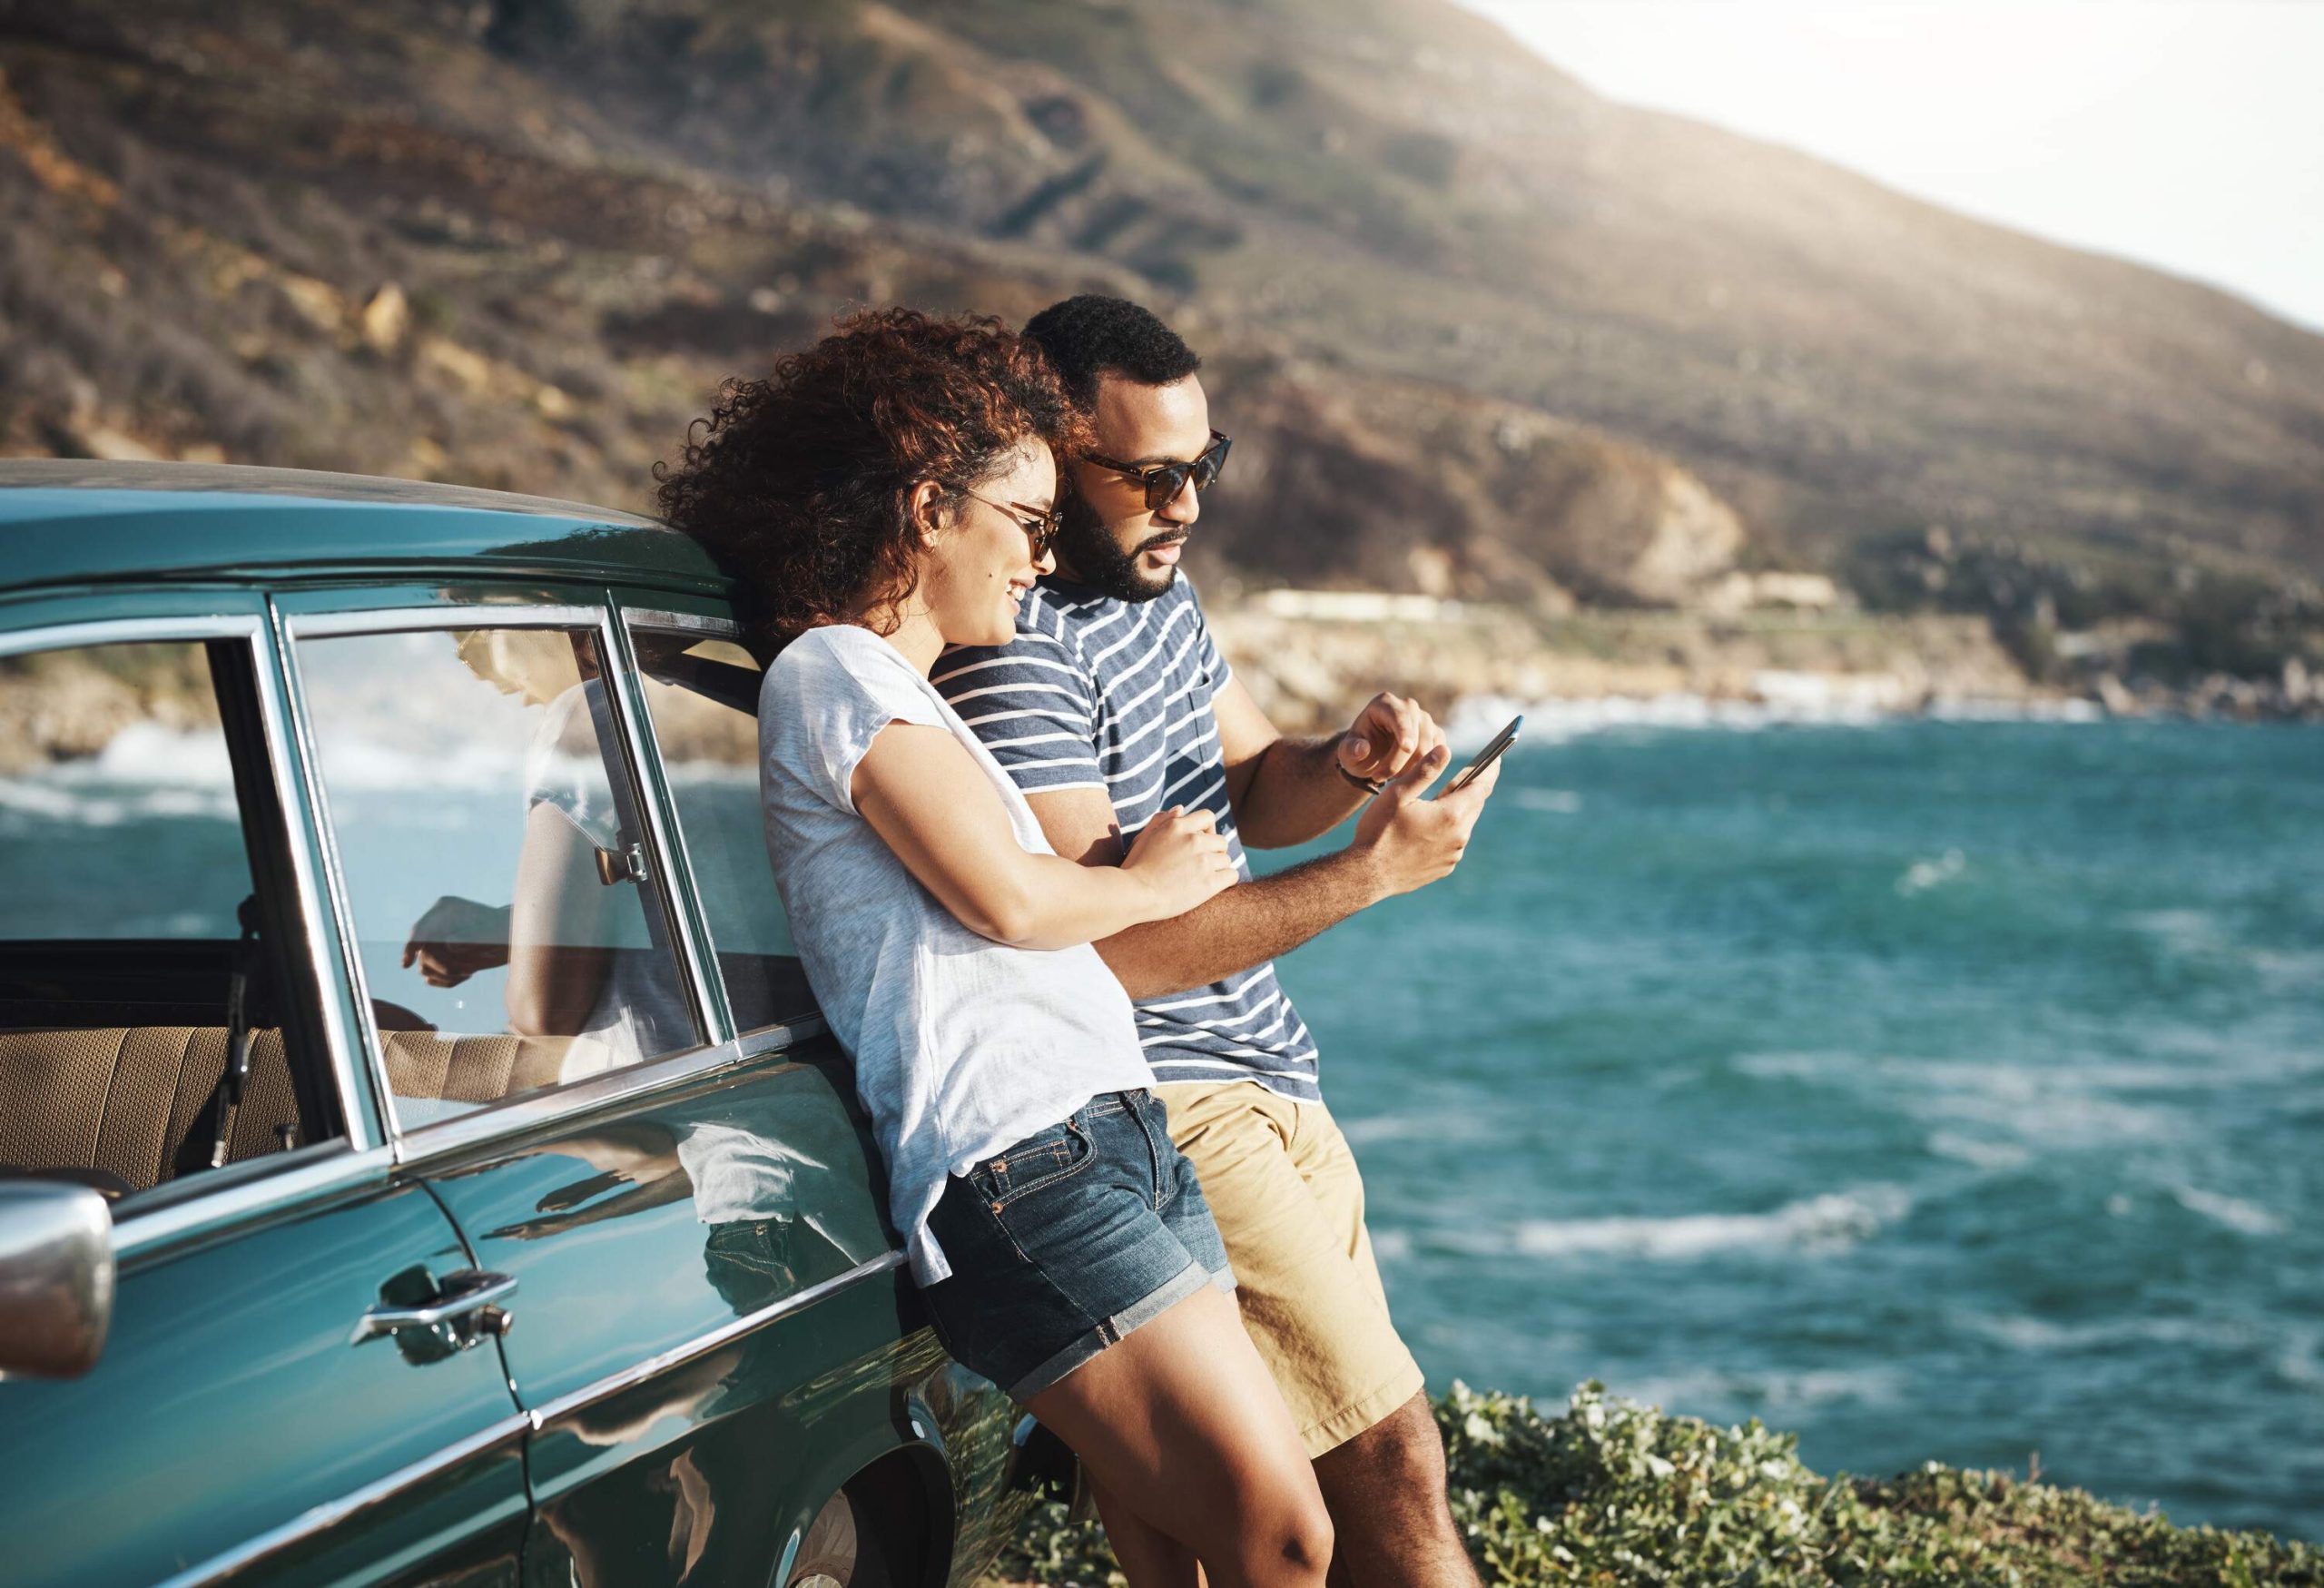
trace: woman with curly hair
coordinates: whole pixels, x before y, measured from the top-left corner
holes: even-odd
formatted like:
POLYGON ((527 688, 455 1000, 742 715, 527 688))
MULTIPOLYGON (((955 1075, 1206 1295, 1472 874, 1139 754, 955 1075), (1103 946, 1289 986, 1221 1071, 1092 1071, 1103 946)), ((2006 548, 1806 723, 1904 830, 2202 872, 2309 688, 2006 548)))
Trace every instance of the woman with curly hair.
POLYGON ((1081 1455, 1123 1567, 1138 1585, 1194 1583, 1197 1559, 1214 1584, 1319 1584, 1331 1551, 1331 1527, 1295 1428, 1239 1320, 1227 1259, 1194 1173, 1171 1143, 1122 988, 1089 944, 1131 926, 1182 914, 1236 880, 1208 813, 1166 811, 1142 832, 1118 869, 1090 868, 1053 853, 1023 796, 927 678, 946 646, 1009 645, 1019 599, 1052 562, 1059 449, 1076 444, 1079 419, 1039 352, 993 320, 943 320, 892 309, 858 314, 760 380, 729 382, 674 468, 657 468, 664 513, 737 575, 753 642, 773 656, 761 691, 762 787, 770 854, 803 962, 831 1028, 849 1050, 887 1166, 891 1208, 939 1335, 956 1358, 1000 1385, 1081 1455))

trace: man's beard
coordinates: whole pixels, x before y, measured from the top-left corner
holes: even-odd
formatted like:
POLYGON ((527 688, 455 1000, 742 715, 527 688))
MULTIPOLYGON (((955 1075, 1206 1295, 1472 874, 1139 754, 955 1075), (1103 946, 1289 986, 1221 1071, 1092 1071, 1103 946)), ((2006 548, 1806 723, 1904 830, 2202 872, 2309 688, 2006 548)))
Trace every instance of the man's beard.
POLYGON ((1068 491, 1060 501, 1061 521, 1056 543, 1060 563, 1075 580, 1108 596, 1131 604, 1155 600, 1169 589, 1178 575, 1176 567, 1165 568, 1158 577, 1142 571, 1137 563, 1144 551, 1185 538, 1184 529, 1173 528, 1149 537, 1125 553, 1091 506, 1077 492, 1068 491))

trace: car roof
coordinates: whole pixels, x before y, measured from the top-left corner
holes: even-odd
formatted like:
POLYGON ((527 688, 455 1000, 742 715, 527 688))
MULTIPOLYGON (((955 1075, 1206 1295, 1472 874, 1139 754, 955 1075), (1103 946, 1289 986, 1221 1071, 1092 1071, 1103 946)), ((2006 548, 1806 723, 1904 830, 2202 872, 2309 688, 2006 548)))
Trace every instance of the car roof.
POLYGON ((574 577, 722 589, 728 582, 696 541, 650 518, 607 508, 468 487, 321 472, 224 465, 49 459, 0 460, 0 590, 126 580, 293 577, 355 573, 428 574, 448 570, 574 577))

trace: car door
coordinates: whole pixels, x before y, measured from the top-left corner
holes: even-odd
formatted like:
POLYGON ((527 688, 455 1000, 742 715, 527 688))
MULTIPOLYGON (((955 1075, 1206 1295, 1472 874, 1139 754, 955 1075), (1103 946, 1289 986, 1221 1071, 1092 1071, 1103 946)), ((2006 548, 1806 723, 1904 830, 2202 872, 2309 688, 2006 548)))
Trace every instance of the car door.
POLYGON ((947 1442, 968 1413, 990 1465, 1008 1447, 1006 1404, 965 1386, 924 1327, 881 1208, 872 1149, 843 1062, 815 1021, 773 895, 755 813, 755 683, 731 657, 694 656, 676 671, 724 688, 725 704, 643 679, 602 592, 563 587, 393 598, 374 590, 314 598, 288 620, 301 704, 317 745, 336 872, 346 892, 368 1008, 393 1011, 370 1033, 401 1158, 443 1199, 486 1270, 517 1279, 521 1297, 502 1346, 516 1391, 536 1423, 527 1462, 537 1513, 526 1553, 527 1581, 543 1583, 759 1583, 805 1568, 812 1524, 842 1487, 863 1501, 861 1548, 922 1566, 948 1552, 954 1533, 947 1442), (399 784, 420 745, 469 772, 463 789, 399 784), (665 782, 653 751, 652 727, 684 747, 682 774, 665 782), (527 909, 546 874, 566 905, 527 909), (701 795, 718 804, 719 823, 695 822, 701 795))
POLYGON ((121 592, 97 599, 19 603, 0 613, 0 695, 7 721, 67 723, 81 738, 24 745, 0 783, 0 1179, 71 1180, 108 1195, 118 1271, 109 1337, 94 1368, 76 1379, 0 1381, 0 1532, 11 1585, 512 1582, 528 1512, 521 1466, 526 1429, 487 1327, 507 1289, 478 1272, 455 1227, 426 1186, 396 1174, 373 1100, 355 1071, 343 959, 320 883, 300 755, 287 734, 278 657, 264 600, 254 594, 121 592))

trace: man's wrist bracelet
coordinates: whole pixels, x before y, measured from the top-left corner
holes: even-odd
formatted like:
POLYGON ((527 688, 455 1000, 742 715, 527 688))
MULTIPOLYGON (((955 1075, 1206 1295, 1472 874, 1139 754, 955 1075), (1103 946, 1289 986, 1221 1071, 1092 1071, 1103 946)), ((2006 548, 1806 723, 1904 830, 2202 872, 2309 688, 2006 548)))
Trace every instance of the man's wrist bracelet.
POLYGON ((1377 795, 1384 786, 1384 779, 1367 779, 1351 771, 1339 759, 1335 748, 1332 764, 1340 775, 1348 783, 1370 794, 1377 795))

